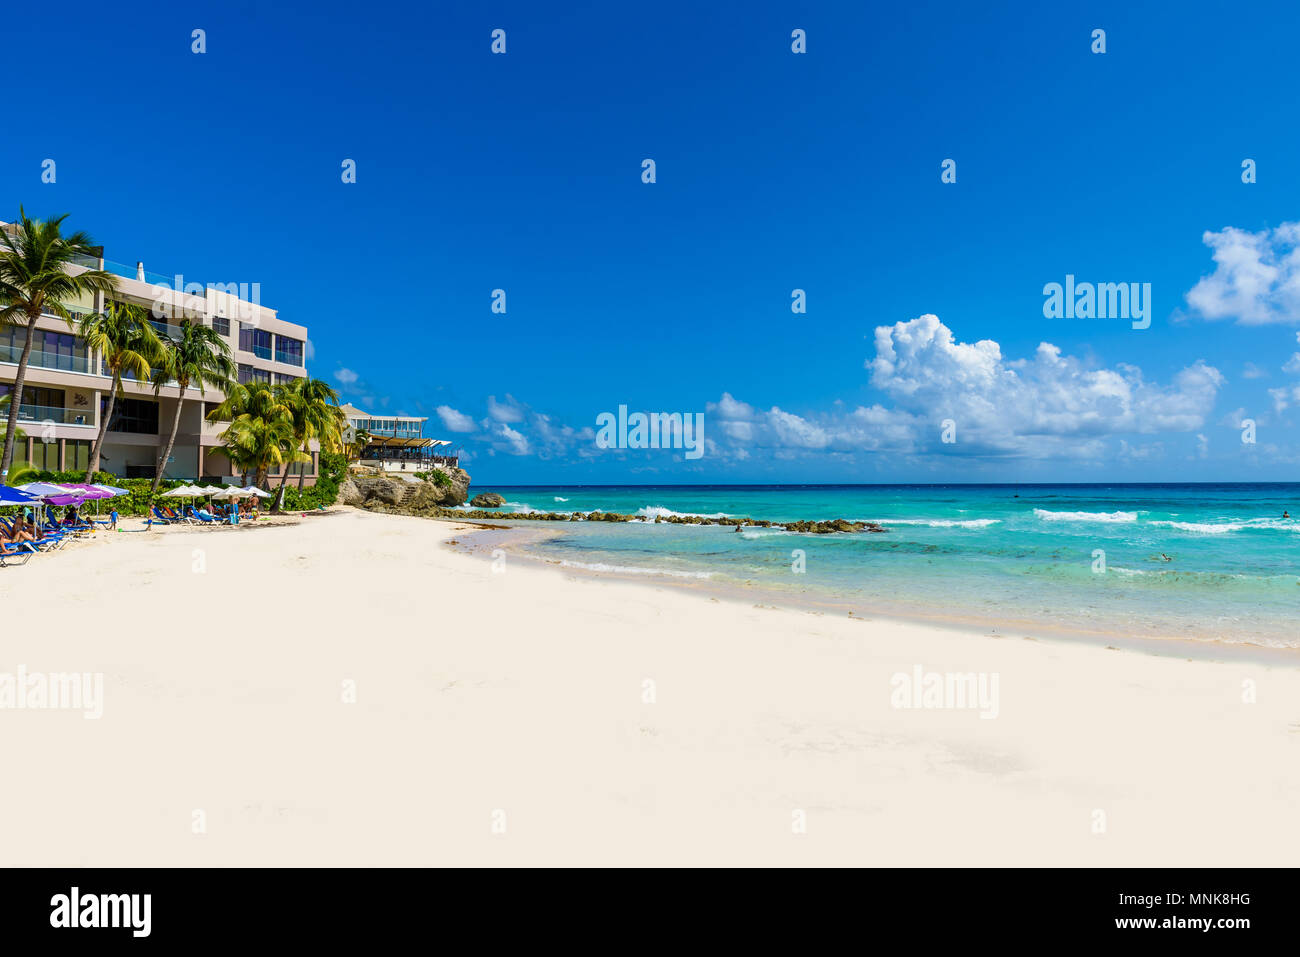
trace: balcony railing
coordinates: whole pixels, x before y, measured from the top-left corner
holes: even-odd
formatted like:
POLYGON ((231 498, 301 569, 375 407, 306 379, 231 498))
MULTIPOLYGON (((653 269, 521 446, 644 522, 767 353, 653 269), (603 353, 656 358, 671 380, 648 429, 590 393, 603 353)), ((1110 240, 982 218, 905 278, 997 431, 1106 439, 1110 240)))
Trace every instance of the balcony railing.
MULTIPOLYGON (((86 373, 90 373, 90 362, 89 357, 47 352, 33 349, 29 355, 29 366, 48 369, 86 373)), ((8 363, 17 364, 21 359, 22 345, 0 345, 0 363, 8 363)))
POLYGON ((275 351, 275 361, 293 366, 300 367, 304 366, 303 356, 301 351, 287 352, 277 348, 275 351))
POLYGON ((25 422, 52 422, 56 424, 94 426, 94 422, 90 412, 53 407, 23 404, 19 406, 18 420, 25 422))

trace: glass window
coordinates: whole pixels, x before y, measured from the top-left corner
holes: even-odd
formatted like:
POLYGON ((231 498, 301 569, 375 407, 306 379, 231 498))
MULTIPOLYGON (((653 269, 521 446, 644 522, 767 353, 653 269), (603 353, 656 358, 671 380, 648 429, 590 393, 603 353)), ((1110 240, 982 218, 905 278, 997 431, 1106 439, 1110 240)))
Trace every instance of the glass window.
POLYGON ((212 323, 213 329, 219 334, 223 336, 230 336, 230 318, 218 316, 213 318, 212 323))
POLYGON ((271 374, 268 370, 261 369, 245 364, 239 364, 238 369, 238 379, 241 384, 247 384, 253 382, 271 383, 271 374))
MULTIPOLYGON (((108 431, 125 433, 158 435, 159 426, 158 403, 152 401, 126 398, 117 400, 114 406, 113 414, 108 426, 108 431)), ((101 416, 105 413, 107 406, 107 397, 101 397, 101 416)))
POLYGON ((262 359, 272 359, 272 336, 270 332, 241 323, 240 327, 238 348, 242 351, 250 352, 262 359))
POLYGON ((303 358, 304 352, 304 343, 300 340, 278 335, 275 338, 275 357, 276 361, 301 367, 305 364, 303 358))

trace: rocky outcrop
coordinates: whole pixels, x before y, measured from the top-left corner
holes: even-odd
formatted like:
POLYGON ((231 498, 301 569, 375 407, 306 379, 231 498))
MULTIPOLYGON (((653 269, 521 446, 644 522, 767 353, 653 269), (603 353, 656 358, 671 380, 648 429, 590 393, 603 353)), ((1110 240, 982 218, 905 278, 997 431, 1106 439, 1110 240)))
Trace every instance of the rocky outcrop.
MULTIPOLYGON (((817 534, 855 533, 886 533, 888 529, 878 523, 840 519, 824 521, 807 521, 779 522, 730 517, 711 517, 692 515, 675 515, 667 517, 657 516, 653 523, 663 524, 733 526, 739 531, 746 527, 755 527, 783 529, 793 532, 817 534)), ((535 512, 500 514, 485 509, 457 510, 434 507, 416 512, 428 517, 462 520, 510 518, 518 521, 622 523, 645 520, 641 515, 594 511, 589 513, 535 512)), ((381 506, 381 510, 411 513, 411 508, 385 508, 381 506)))
POLYGON ((472 507, 481 509, 490 508, 497 508, 505 504, 506 501, 504 497, 496 493, 480 493, 472 498, 469 503, 472 507))
POLYGON ((374 473, 353 472, 348 475, 340 486, 338 503, 369 509, 401 513, 427 514, 432 510, 464 504, 467 500, 470 477, 464 470, 438 468, 445 479, 433 481, 390 476, 374 473))

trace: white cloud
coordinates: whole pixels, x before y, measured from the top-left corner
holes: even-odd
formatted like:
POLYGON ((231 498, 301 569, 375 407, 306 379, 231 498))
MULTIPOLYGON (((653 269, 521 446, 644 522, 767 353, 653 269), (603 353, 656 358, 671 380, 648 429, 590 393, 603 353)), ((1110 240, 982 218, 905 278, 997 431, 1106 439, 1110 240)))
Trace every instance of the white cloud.
POLYGON ((351 385, 357 382, 359 378, 358 374, 349 369, 340 367, 334 374, 334 378, 340 383, 344 385, 351 385))
POLYGON ((527 455, 530 450, 528 439, 523 435, 506 424, 502 423, 497 434, 506 440, 507 446, 506 450, 515 455, 527 455))
POLYGON ((728 393, 706 407, 713 436, 721 442, 785 452, 823 451, 834 454, 859 451, 928 452, 962 455, 1095 458, 1108 452, 1104 439, 1118 433, 1151 433, 1201 429, 1225 380, 1217 370, 1200 361, 1180 371, 1168 387, 1147 382, 1137 367, 1093 368, 1043 342, 1030 359, 1004 358, 999 344, 991 340, 962 344, 938 318, 929 315, 875 330, 876 356, 867 362, 872 384, 892 400, 843 412, 838 402, 831 412, 798 414, 775 406, 762 413, 728 393), (957 443, 944 445, 941 438, 945 418, 955 421, 957 443))
POLYGON ((476 426, 472 417, 464 414, 447 405, 440 405, 435 409, 446 430, 457 433, 465 433, 474 431, 476 426))
POLYGON ((1206 231, 1202 239, 1213 251, 1215 272, 1201 279, 1186 295, 1188 304, 1206 318, 1212 320, 1231 318, 1244 325, 1299 322, 1300 316, 1300 223, 1282 223, 1275 229, 1252 233, 1230 226, 1218 232, 1206 231))
POLYGON ((504 402, 498 402, 495 396, 489 396, 487 401, 488 413, 491 419, 503 423, 517 423, 523 421, 526 412, 511 395, 507 394, 504 402))

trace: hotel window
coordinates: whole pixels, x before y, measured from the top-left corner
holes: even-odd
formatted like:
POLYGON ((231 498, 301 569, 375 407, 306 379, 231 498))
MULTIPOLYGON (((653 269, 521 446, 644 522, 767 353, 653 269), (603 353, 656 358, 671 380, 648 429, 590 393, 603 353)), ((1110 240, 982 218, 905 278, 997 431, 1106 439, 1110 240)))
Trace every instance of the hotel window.
POLYGON ((240 327, 238 348, 243 351, 252 353, 260 358, 267 359, 272 359, 272 334, 267 331, 245 325, 241 322, 240 327))
MULTIPOLYGON (((84 342, 73 335, 50 331, 38 330, 34 333, 32 350, 29 360, 30 366, 68 371, 88 372, 89 368, 87 349, 84 342)), ((26 330, 9 326, 0 326, 0 362, 18 362, 26 339, 26 330)))
POLYGON ((64 470, 71 471, 84 471, 88 468, 91 442, 87 440, 66 440, 65 445, 64 470))
POLYGON ((303 366, 304 343, 300 340, 277 335, 275 339, 275 361, 296 366, 303 366))
POLYGON ((287 384, 293 382, 302 377, 289 374, 277 373, 273 373, 273 380, 275 384, 287 384))
POLYGON ((267 384, 271 384, 271 375, 269 371, 257 368, 250 365, 243 364, 239 364, 238 369, 238 379, 241 384, 248 384, 254 382, 259 382, 267 384))
MULTIPOLYGON (((42 410, 39 417, 44 418, 44 409, 53 409, 61 411, 65 408, 65 394, 63 390, 25 385, 23 392, 21 409, 36 407, 42 410)), ((12 389, 12 384, 0 384, 0 396, 8 395, 12 389)))
POLYGON ((220 335, 228 337, 230 334, 230 321, 228 317, 216 316, 212 320, 212 328, 220 335))
MULTIPOLYGON (((118 399, 115 404, 112 417, 109 422, 108 431, 124 433, 157 435, 159 430, 158 403, 150 401, 133 399, 118 399)), ((101 398, 101 417, 107 409, 107 398, 101 398)))
POLYGON ((33 469, 40 470, 59 471, 59 463, 58 459, 59 445, 57 441, 45 442, 38 440, 33 443, 32 456, 29 464, 33 469))

